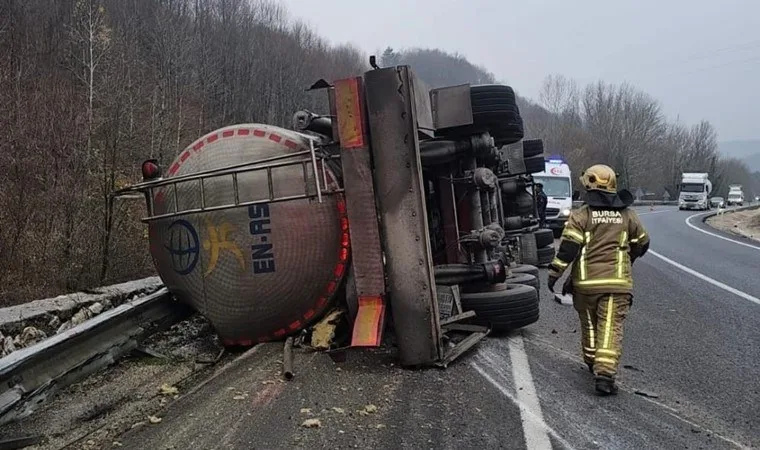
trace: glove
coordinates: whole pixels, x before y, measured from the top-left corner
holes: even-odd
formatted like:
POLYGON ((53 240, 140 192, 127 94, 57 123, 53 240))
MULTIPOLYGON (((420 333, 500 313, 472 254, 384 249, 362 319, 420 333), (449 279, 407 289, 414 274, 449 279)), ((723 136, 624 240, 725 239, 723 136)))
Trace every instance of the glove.
POLYGON ((565 295, 569 294, 573 294, 574 288, 572 280, 572 276, 568 276, 563 285, 562 290, 562 294, 565 295))
POLYGON ((557 277, 549 276, 548 279, 548 285, 550 292, 554 292, 554 287, 557 281, 557 277))

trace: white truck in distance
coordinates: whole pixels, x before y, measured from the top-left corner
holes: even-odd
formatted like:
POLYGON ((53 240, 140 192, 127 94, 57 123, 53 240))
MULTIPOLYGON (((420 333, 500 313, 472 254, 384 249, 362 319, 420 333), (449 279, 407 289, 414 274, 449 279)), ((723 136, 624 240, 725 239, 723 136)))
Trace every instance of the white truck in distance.
POLYGON ((712 186, 707 173, 683 173, 680 187, 679 200, 678 199, 679 210, 689 209, 708 210, 710 206, 708 198, 712 190, 712 186))
POLYGON ((544 191, 547 197, 546 218, 546 226, 551 229, 556 237, 560 236, 572 208, 572 188, 571 173, 569 165, 563 160, 557 157, 552 157, 545 161, 545 171, 533 175, 535 183, 542 183, 544 191))
POLYGON ((744 200, 744 194, 741 185, 729 185, 729 191, 728 196, 726 202, 727 206, 732 206, 734 205, 743 206, 744 200))

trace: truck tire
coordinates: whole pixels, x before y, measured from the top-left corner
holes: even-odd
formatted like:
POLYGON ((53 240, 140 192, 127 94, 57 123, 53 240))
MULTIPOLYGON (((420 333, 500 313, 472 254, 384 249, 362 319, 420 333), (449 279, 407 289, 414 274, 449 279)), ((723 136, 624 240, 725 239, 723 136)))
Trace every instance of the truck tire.
POLYGON ((553 259, 555 255, 555 250, 553 244, 542 248, 538 248, 537 252, 538 258, 538 267, 549 265, 553 259))
POLYGON ((544 147, 542 139, 524 139, 522 142, 523 154, 524 158, 527 158, 539 155, 543 155, 544 151, 544 147))
POLYGON ((548 246, 554 243, 554 233, 549 229, 540 229, 534 232, 537 247, 540 248, 548 246))
POLYGON ((513 197, 514 211, 518 214, 524 216, 530 215, 534 213, 533 196, 526 191, 522 191, 517 194, 513 197))
POLYGON ((504 281, 509 284, 518 284, 523 285, 530 286, 538 290, 539 288, 539 282, 537 277, 533 275, 526 273, 516 274, 512 273, 514 274, 508 278, 504 281))
POLYGON ((500 188, 503 196, 513 196, 524 190, 526 187, 525 181, 519 178, 508 178, 500 181, 500 188))
POLYGON ((526 273, 538 277, 539 273, 539 269, 535 266, 527 264, 520 264, 510 268, 511 273, 515 274, 519 274, 526 273))
POLYGON ((535 156, 524 159, 526 171, 526 173, 531 174, 542 172, 545 170, 545 160, 543 155, 538 155, 540 156, 535 156))
POLYGON ((438 130, 438 133, 444 136, 458 135, 459 136, 486 131, 493 137, 497 147, 518 142, 524 137, 523 122, 516 100, 514 91, 510 86, 494 84, 487 85, 475 85, 470 87, 470 91, 473 119, 473 124, 469 125, 438 130))
POLYGON ((518 142, 524 136, 523 123, 516 100, 515 92, 510 86, 494 84, 471 86, 471 100, 474 126, 485 126, 494 139, 497 147, 518 142))
POLYGON ((503 332, 513 330, 536 322, 539 317, 539 308, 538 293, 536 289, 530 286, 507 284, 505 290, 474 293, 461 293, 461 300, 462 306, 465 311, 470 310, 475 311, 476 317, 471 321, 477 324, 490 326, 493 332, 503 332))

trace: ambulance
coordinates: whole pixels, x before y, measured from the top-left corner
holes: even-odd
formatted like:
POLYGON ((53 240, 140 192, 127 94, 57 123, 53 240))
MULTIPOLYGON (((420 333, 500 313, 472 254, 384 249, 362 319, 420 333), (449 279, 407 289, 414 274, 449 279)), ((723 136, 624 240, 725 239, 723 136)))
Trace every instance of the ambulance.
POLYGON ((553 230, 555 237, 560 237, 564 226, 569 217, 572 206, 572 188, 571 173, 569 165, 562 159, 558 157, 552 157, 546 160, 544 171, 533 175, 534 181, 543 185, 543 189, 548 199, 546 211, 546 226, 553 230))

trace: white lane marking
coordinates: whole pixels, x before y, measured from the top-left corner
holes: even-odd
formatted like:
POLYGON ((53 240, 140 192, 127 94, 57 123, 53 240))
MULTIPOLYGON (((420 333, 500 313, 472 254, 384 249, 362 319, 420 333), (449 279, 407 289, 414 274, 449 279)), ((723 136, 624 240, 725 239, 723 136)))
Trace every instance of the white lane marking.
MULTIPOLYGON (((521 421, 524 416, 530 417, 535 421, 543 421, 543 417, 537 417, 523 405, 520 402, 509 390, 509 389, 502 384, 490 375, 486 370, 476 363, 471 363, 472 367, 507 398, 520 408, 521 412, 521 421)), ((558 434, 559 433, 547 425, 544 421, 543 424, 546 432, 550 435, 566 449, 573 450, 573 446, 558 434)), ((549 447, 545 447, 550 449, 552 448, 549 442, 549 447)), ((528 441, 527 434, 526 436, 526 445, 528 441)))
POLYGON ((522 335, 520 334, 509 340, 509 344, 512 372, 520 408, 527 449, 552 449, 534 382, 525 350, 522 335))
POLYGON ((705 281, 717 287, 735 295, 745 299, 758 305, 760 305, 760 298, 755 297, 725 284, 696 271, 662 255, 650 249, 647 253, 653 255, 681 270, 705 281))
MULTIPOLYGON (((535 386, 530 369, 528 358, 525 352, 523 339, 521 334, 508 339, 510 358, 515 387, 516 396, 511 393, 508 388, 498 381, 477 364, 473 362, 472 366, 488 381, 506 397, 519 407, 526 448, 531 449, 551 450, 552 446, 548 435, 551 434, 564 445, 565 443, 554 430, 550 429, 544 420, 535 386)), ((493 367, 504 366, 494 361, 490 354, 480 354, 493 367)), ((504 377, 504 371, 500 371, 504 377)))
POLYGON ((705 215, 710 213, 700 213, 689 216, 685 220, 686 224, 693 229, 705 234, 721 239, 740 245, 754 249, 760 251, 760 247, 743 242, 738 241, 721 235, 704 230, 696 226, 691 223, 691 219, 696 217, 705 215))

